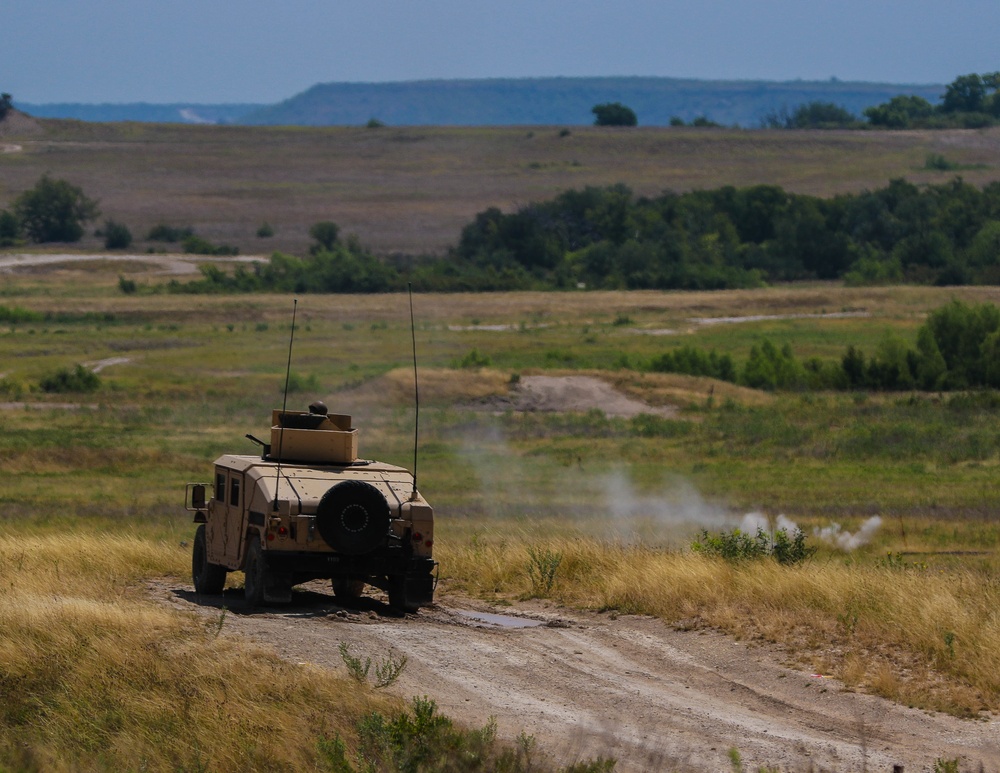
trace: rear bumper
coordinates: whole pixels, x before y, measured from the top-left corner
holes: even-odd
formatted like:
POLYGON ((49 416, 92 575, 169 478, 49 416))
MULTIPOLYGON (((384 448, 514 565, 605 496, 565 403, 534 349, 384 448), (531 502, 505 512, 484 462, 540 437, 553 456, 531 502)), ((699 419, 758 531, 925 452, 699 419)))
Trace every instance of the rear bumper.
POLYGON ((353 556, 331 553, 276 551, 264 552, 263 557, 268 569, 276 574, 289 574, 301 581, 306 579, 365 578, 372 576, 405 576, 419 583, 427 576, 433 587, 433 573, 436 562, 431 559, 403 555, 402 551, 383 552, 362 556, 353 556))

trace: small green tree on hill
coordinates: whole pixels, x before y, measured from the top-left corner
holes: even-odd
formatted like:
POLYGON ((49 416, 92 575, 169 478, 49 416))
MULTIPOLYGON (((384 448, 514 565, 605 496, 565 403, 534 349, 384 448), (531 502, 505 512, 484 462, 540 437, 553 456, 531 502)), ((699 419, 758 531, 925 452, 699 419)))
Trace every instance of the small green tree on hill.
POLYGON ((96 201, 86 197, 81 189, 64 180, 54 180, 45 174, 36 184, 34 188, 24 192, 15 199, 13 207, 25 234, 32 242, 74 242, 79 240, 84 232, 84 223, 96 219, 100 213, 96 201))
POLYGON ((594 125, 601 126, 637 126, 637 117, 634 111, 630 108, 618 102, 594 105, 591 112, 595 115, 594 125))
POLYGON ((2 121, 13 107, 12 102, 12 95, 8 93, 2 93, 0 96, 0 121, 2 121))

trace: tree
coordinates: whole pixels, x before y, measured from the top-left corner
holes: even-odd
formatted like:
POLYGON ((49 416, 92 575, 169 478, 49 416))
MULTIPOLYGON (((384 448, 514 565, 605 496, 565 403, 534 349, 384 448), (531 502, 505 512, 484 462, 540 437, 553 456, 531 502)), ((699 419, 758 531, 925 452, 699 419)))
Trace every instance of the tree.
POLYGON ((311 252, 315 254, 321 251, 332 251, 337 243, 339 236, 339 226, 331 221, 322 221, 313 225, 309 231, 309 235, 317 242, 311 248, 311 252))
POLYGON ((975 74, 960 76, 947 86, 943 99, 942 109, 944 113, 965 112, 980 112, 983 107, 983 101, 986 95, 986 85, 980 75, 975 74))
POLYGON ((24 192, 14 200, 14 210, 26 235, 34 242, 74 242, 79 240, 84 232, 83 223, 96 219, 100 213, 96 201, 86 197, 81 189, 64 180, 54 180, 45 174, 36 184, 34 188, 24 192))
POLYGON ((8 93, 2 93, 0 96, 0 120, 3 120, 12 108, 12 95, 8 93))
POLYGON ((595 116, 594 125, 601 126, 636 126, 638 122, 635 112, 630 108, 618 102, 595 105, 591 111, 595 116))
POLYGON ((830 128, 851 126, 857 122, 856 117, 845 108, 830 102, 814 101, 799 106, 789 118, 785 128, 794 129, 817 128, 830 128))
POLYGON ((892 129, 899 129, 912 128, 917 124, 928 120, 934 115, 935 109, 933 105, 925 99, 919 96, 913 95, 907 96, 902 95, 891 98, 889 102, 867 108, 863 111, 871 126, 882 126, 892 129))

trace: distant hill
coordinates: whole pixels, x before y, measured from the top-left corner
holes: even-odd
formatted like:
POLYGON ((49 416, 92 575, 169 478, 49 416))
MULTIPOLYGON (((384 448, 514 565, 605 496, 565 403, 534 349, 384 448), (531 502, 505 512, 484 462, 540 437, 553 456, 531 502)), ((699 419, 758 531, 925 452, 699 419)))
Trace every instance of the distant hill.
POLYGON ((74 119, 92 122, 136 121, 141 122, 198 124, 205 123, 236 123, 240 117, 266 106, 259 104, 227 104, 217 105, 184 103, 172 104, 129 103, 123 104, 48 103, 44 104, 32 104, 15 101, 15 105, 21 110, 35 117, 74 119))
POLYGON ((622 102, 637 112, 640 125, 667 125, 674 115, 688 122, 702 115, 721 124, 757 128, 767 114, 814 101, 833 102, 860 116, 863 109, 902 94, 916 94, 936 104, 946 88, 943 84, 915 85, 829 81, 716 81, 646 77, 616 77, 612 78, 548 78, 420 81, 385 83, 330 83, 317 85, 279 104, 258 109, 240 118, 239 123, 277 125, 361 125, 373 118, 390 125, 583 125, 593 123, 592 106, 602 102, 622 102))
POLYGON ((641 126, 668 125, 673 116, 688 122, 701 116, 724 125, 757 128, 768 114, 816 101, 836 103, 860 117, 863 110, 902 94, 915 94, 937 104, 946 87, 942 84, 918 85, 830 81, 719 81, 647 77, 566 78, 551 78, 410 81, 386 83, 321 83, 278 104, 92 104, 72 103, 44 104, 14 103, 19 109, 40 118, 68 118, 97 122, 135 121, 169 123, 213 123, 263 125, 361 125, 373 118, 390 125, 587 125, 593 123, 592 106, 605 102, 622 102, 636 111, 641 126))

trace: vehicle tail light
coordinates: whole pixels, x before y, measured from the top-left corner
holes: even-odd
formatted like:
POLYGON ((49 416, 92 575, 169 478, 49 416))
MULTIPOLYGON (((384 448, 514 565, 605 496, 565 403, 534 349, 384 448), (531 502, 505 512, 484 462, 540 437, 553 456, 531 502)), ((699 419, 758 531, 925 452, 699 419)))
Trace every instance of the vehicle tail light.
POLYGON ((412 540, 415 542, 420 542, 423 538, 422 534, 419 532, 414 532, 412 535, 412 540))

